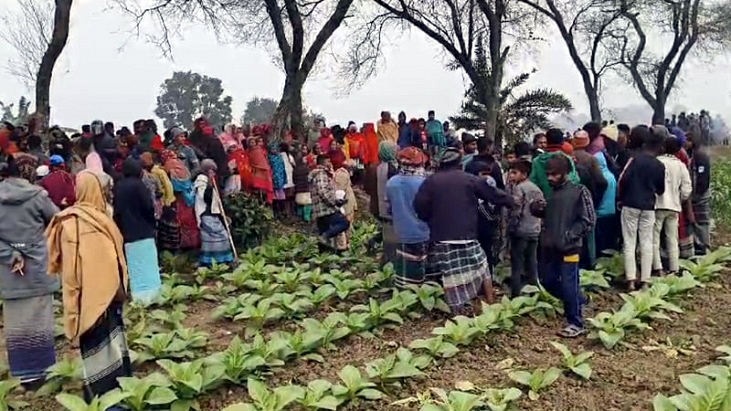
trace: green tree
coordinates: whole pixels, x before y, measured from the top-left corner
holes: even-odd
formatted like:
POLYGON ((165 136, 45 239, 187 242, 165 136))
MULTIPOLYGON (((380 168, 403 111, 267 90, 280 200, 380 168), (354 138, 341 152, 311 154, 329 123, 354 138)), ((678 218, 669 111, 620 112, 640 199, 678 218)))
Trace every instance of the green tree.
POLYGON ((262 124, 271 122, 277 109, 278 103, 275 99, 255 97, 246 104, 246 108, 243 116, 241 120, 242 124, 262 124))
MULTIPOLYGON (((573 110, 571 102, 563 95, 550 89, 532 89, 519 94, 515 91, 525 84, 532 73, 524 73, 512 79, 500 92, 499 108, 497 116, 496 141, 501 141, 510 144, 520 141, 531 131, 549 129, 552 125, 549 117, 554 114, 564 113, 573 110)), ((468 89, 460 114, 449 119, 458 128, 464 128, 470 130, 484 130, 487 117, 487 111, 484 104, 480 102, 476 88, 473 86, 468 89)))
POLYGON ((232 97, 223 95, 224 91, 221 80, 189 71, 187 72, 175 72, 171 78, 165 80, 161 87, 161 91, 157 99, 156 115, 163 120, 166 128, 181 125, 187 128, 191 128, 195 119, 202 116, 207 117, 211 124, 217 126, 222 126, 232 121, 232 97))
POLYGON ((4 122, 8 122, 14 125, 28 124, 30 114, 29 110, 31 102, 22 95, 19 100, 17 107, 17 114, 14 114, 13 110, 15 106, 13 103, 6 105, 0 102, 0 113, 2 117, 0 121, 4 122))

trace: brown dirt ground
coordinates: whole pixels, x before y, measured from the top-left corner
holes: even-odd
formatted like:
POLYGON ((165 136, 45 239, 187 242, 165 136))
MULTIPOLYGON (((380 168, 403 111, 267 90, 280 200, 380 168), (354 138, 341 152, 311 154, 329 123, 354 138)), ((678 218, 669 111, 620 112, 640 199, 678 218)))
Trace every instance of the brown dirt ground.
MULTIPOLYGON (((575 352, 590 350, 596 352, 591 362, 594 374, 588 382, 568 375, 563 376, 543 392, 538 400, 532 402, 524 395, 519 404, 521 410, 651 410, 651 399, 658 393, 675 394, 679 387, 678 376, 713 362, 716 355, 714 347, 730 343, 731 317, 731 270, 724 272, 717 283, 684 296, 680 303, 685 311, 670 322, 654 322, 653 329, 629 336, 628 345, 610 351, 584 338, 564 342, 575 352), (666 341, 669 337, 674 343, 687 342, 696 346, 691 355, 668 356, 662 351, 645 351, 641 347, 666 341)), ((496 366, 502 361, 512 358, 513 368, 530 369, 560 366, 561 358, 548 342, 561 340, 554 334, 561 324, 559 319, 548 320, 541 323, 525 318, 513 332, 491 335, 461 351, 457 356, 429 367, 424 377, 407 381, 401 389, 389 391, 389 400, 348 405, 346 410, 391 410, 418 409, 418 406, 393 406, 390 402, 425 392, 431 387, 453 389, 456 381, 468 380, 480 387, 507 387, 512 385, 505 372, 496 366)), ((337 342, 338 350, 324 352, 325 363, 297 361, 277 370, 267 377, 270 385, 304 384, 314 379, 323 378, 336 382, 338 370, 349 364, 359 366, 394 352, 396 348, 418 338, 427 338, 433 328, 442 325, 446 317, 435 313, 407 322, 398 328, 385 330, 376 339, 353 336, 337 342)), ((226 321, 213 321, 209 314, 217 303, 199 302, 190 305, 185 325, 206 331, 211 335, 206 352, 224 349, 234 334, 243 332, 242 325, 226 321)), ((229 404, 248 400, 245 387, 223 387, 201 399, 201 410, 218 411, 229 404)), ((595 297, 585 313, 586 317, 621 306, 621 301, 615 293, 607 293, 595 297)), ((57 411, 63 409, 51 399, 37 399, 27 393, 22 395, 30 404, 30 410, 57 411)), ((731 243, 731 230, 719 229, 714 242, 720 245, 731 243)), ((78 354, 60 339, 57 345, 59 356, 78 354)), ((4 338, 0 330, 0 350, 5 357, 4 338)), ((144 367, 139 371, 148 372, 152 367, 144 367)))

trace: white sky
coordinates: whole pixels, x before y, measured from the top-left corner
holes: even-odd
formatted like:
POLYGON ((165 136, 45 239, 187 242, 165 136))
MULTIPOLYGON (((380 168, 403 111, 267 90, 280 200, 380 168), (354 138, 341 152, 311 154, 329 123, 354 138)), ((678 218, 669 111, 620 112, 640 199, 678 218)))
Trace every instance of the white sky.
MULTIPOLYGON (((56 68, 51 91, 52 123, 77 128, 97 118, 129 126, 137 118, 152 118, 160 84, 175 71, 193 71, 222 79, 226 93, 232 96, 234 119, 239 119, 248 100, 255 96, 279 99, 284 78, 265 51, 254 48, 219 44, 213 34, 204 28, 185 30, 184 39, 174 42, 174 61, 162 58, 160 50, 140 38, 129 38, 130 20, 118 11, 108 9, 103 0, 76 0, 74 5, 69 43, 56 68)), ((437 110, 437 117, 443 119, 458 112, 465 85, 461 72, 446 71, 439 49, 421 34, 414 31, 386 50, 386 67, 361 89, 343 98, 335 98, 335 80, 321 77, 309 80, 305 90, 305 104, 326 116, 328 124, 375 121, 383 108, 396 113, 403 110, 411 117, 425 117, 429 109, 437 110)), ((690 111, 698 111, 703 107, 728 119, 731 110, 731 61, 726 55, 709 62, 687 64, 680 88, 675 91, 668 109, 676 107, 679 103, 690 111)), ((529 86, 553 88, 567 94, 576 108, 576 115, 588 112, 579 77, 560 39, 551 39, 529 57, 522 56, 510 62, 507 73, 514 74, 537 67, 529 86)), ((15 102, 22 94, 32 98, 35 94, 3 69, 13 51, 0 40, 0 102, 15 102)), ((605 108, 632 106, 635 112, 649 109, 634 90, 615 78, 604 89, 605 108)), ((13 4, 16 0, 0 0, 0 10, 13 4)))

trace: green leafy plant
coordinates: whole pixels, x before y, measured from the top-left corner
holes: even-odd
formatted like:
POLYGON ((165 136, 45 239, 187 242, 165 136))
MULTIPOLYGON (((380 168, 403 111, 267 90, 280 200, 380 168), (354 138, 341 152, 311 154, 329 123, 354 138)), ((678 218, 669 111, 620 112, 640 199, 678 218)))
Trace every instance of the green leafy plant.
POLYGON ((482 400, 487 406, 490 411, 505 411, 509 409, 513 403, 521 397, 522 393, 519 389, 514 388, 496 389, 491 388, 484 390, 484 396, 483 394, 482 400))
POLYGON ((46 396, 54 394, 60 391, 68 391, 77 389, 81 387, 83 376, 83 365, 80 358, 70 358, 66 357, 47 369, 46 383, 40 389, 36 391, 36 396, 46 396))
POLYGON ((323 346, 330 349, 335 349, 333 342, 349 335, 351 332, 349 328, 342 325, 342 314, 338 315, 338 313, 332 313, 321 322, 311 318, 307 318, 302 321, 302 325, 305 329, 307 333, 309 333, 322 341, 323 346))
POLYGON ((664 284, 668 286, 668 296, 674 296, 679 295, 684 293, 691 289, 698 287, 703 287, 703 284, 695 279, 692 274, 686 271, 681 276, 673 275, 669 275, 653 279, 653 285, 660 284, 664 284))
POLYGON ((164 406, 172 403, 178 399, 175 393, 170 389, 171 383, 168 379, 158 373, 153 373, 143 378, 131 377, 120 377, 118 380, 122 393, 127 396, 123 401, 124 406, 133 411, 144 411, 148 410, 152 407, 164 406))
POLYGON ((363 377, 358 369, 349 365, 339 371, 338 375, 342 384, 333 385, 331 389, 334 396, 342 401, 351 401, 357 398, 364 398, 368 400, 376 400, 383 397, 382 392, 374 388, 376 384, 363 377))
POLYGON ((204 347, 207 342, 207 334, 191 330, 180 329, 172 332, 164 333, 158 333, 140 338, 132 342, 132 346, 138 348, 135 352, 134 362, 140 364, 151 360, 169 358, 195 358, 194 349, 204 347))
POLYGON ((187 411, 191 409, 199 410, 200 408, 197 399, 198 396, 214 388, 222 381, 224 370, 219 367, 204 367, 203 360, 198 360, 191 362, 176 363, 169 360, 158 360, 157 364, 164 369, 169 380, 172 384, 170 387, 179 398, 172 403, 171 408, 177 411, 187 411))
POLYGON ((270 297, 280 291, 281 285, 268 279, 264 280, 250 280, 245 283, 245 286, 250 289, 256 291, 256 293, 264 297, 270 297))
POLYGON ((611 250, 605 250, 601 252, 607 256, 597 258, 595 268, 596 271, 600 271, 616 280, 623 279, 625 275, 624 260, 624 256, 622 252, 611 250))
POLYGON ((393 299, 380 303, 376 299, 371 298, 368 305, 356 305, 351 308, 351 311, 356 312, 364 312, 368 314, 368 321, 371 327, 376 327, 385 323, 391 323, 402 324, 403 320, 398 311, 402 304, 400 300, 395 300, 393 299))
POLYGON ((664 284, 654 284, 649 290, 634 292, 630 294, 621 294, 622 299, 628 304, 632 306, 635 312, 635 316, 641 320, 658 319, 663 319, 670 320, 665 311, 680 313, 684 312, 676 305, 664 300, 661 296, 667 293, 669 287, 664 284))
POLYGON ((430 312, 435 309, 444 312, 449 313, 450 311, 449 307, 443 299, 444 291, 438 284, 431 284, 427 283, 419 286, 413 285, 410 287, 415 293, 423 308, 430 312))
POLYGON ((309 291, 309 287, 302 283, 306 279, 301 270, 289 268, 282 271, 274 275, 275 280, 282 285, 283 290, 287 293, 295 294, 304 291, 309 291))
POLYGON ((8 380, 0 381, 0 410, 5 411, 12 411, 21 409, 26 407, 30 404, 24 401, 14 399, 9 397, 20 385, 20 381, 16 379, 12 379, 8 380))
POLYGON ((80 397, 65 393, 58 394, 56 397, 57 402, 69 411, 105 411, 112 406, 119 404, 127 398, 128 394, 123 393, 118 389, 107 392, 102 397, 96 397, 88 404, 80 397))
POLYGON ((625 337, 627 330, 636 329, 646 329, 650 327, 637 317, 637 313, 634 306, 630 304, 624 304, 620 310, 613 313, 601 312, 596 317, 587 319, 592 330, 587 337, 590 339, 599 339, 607 349, 611 349, 625 337))
POLYGON ((250 378, 247 382, 247 387, 249 395, 254 402, 252 410, 263 411, 282 411, 287 405, 303 398, 305 394, 302 387, 295 385, 280 386, 270 391, 265 384, 260 381, 250 378))
POLYGON ((283 317, 285 313, 281 308, 273 307, 273 300, 270 298, 266 298, 259 301, 254 305, 250 305, 244 306, 238 314, 234 317, 234 321, 242 320, 246 320, 246 335, 251 336, 259 330, 266 324, 277 320, 283 317))
POLYGON ((553 367, 547 370, 539 369, 534 370, 532 373, 527 371, 513 371, 508 374, 509 378, 519 384, 519 385, 527 387, 529 391, 528 395, 531 400, 535 400, 539 398, 539 392, 543 390, 557 380, 561 375, 561 370, 557 368, 553 367))
POLYGON ((605 271, 595 270, 580 270, 580 286, 585 289, 592 291, 597 291, 601 289, 609 289, 610 285, 605 276, 605 271))
POLYGON ((549 343, 563 355, 563 366, 571 372, 583 378, 588 380, 592 374, 592 370, 588 360, 592 357, 594 353, 590 351, 584 352, 574 355, 566 345, 553 341, 549 343))
POLYGON ((268 206, 256 197, 243 192, 224 197, 224 207, 226 214, 231 220, 231 226, 232 236, 238 248, 245 249, 259 245, 266 237, 269 233, 273 225, 274 218, 272 208, 268 206))
POLYGON ((424 375, 420 370, 427 367, 432 358, 426 356, 414 357, 411 352, 403 348, 399 348, 396 355, 390 355, 386 357, 369 362, 366 366, 366 372, 370 379, 378 381, 382 384, 391 382, 406 378, 424 375))
POLYGON ((443 335, 426 339, 417 339, 411 342, 409 346, 410 349, 419 350, 426 350, 429 354, 431 356, 435 358, 450 358, 457 354, 459 350, 454 344, 444 341, 443 335))
POLYGON ((698 373, 681 375, 680 379, 683 389, 681 393, 669 398, 661 394, 656 395, 653 401, 653 407, 655 411, 682 411, 689 410, 726 411, 731 405, 731 393, 729 383, 730 372, 727 366, 708 366, 699 369, 698 373))
POLYGON ((303 332, 302 330, 298 330, 292 334, 285 332, 275 332, 270 335, 270 341, 274 341, 281 340, 280 346, 284 347, 283 359, 287 359, 291 357, 300 358, 324 363, 324 359, 321 355, 314 352, 321 346, 322 342, 321 337, 313 333, 303 332))
POLYGON ((486 405, 482 400, 481 396, 461 391, 450 391, 448 394, 445 390, 437 388, 432 388, 431 391, 435 394, 437 398, 433 400, 428 400, 429 402, 422 405, 419 411, 470 411, 477 410, 486 405))
POLYGON ((304 407, 309 410, 317 410, 322 409, 335 411, 342 402, 330 393, 332 385, 329 381, 319 379, 310 382, 307 387, 303 398, 298 402, 304 407))
POLYGON ((731 365, 731 346, 726 345, 722 345, 715 348, 715 351, 721 353, 726 355, 723 355, 718 358, 724 361, 725 361, 727 365, 731 365))
POLYGON ((364 291, 363 286, 363 280, 357 279, 349 279, 351 278, 339 279, 334 277, 330 279, 330 283, 335 287, 336 293, 339 299, 344 300, 350 295, 359 292, 364 291))
POLYGON ((249 346, 242 343, 237 335, 229 344, 226 350, 215 354, 205 360, 205 364, 211 367, 219 367, 223 369, 223 378, 235 384, 242 385, 252 374, 256 370, 266 365, 266 361, 261 356, 253 354, 249 346))
POLYGON ((162 310, 160 309, 152 311, 149 316, 149 319, 161 325, 163 330, 174 330, 184 328, 182 323, 187 316, 185 313, 185 305, 179 304, 171 310, 162 310))
POLYGON ((479 329, 473 326, 473 320, 467 317, 461 316, 457 316, 451 320, 447 320, 444 326, 435 328, 432 332, 433 334, 444 337, 454 344, 468 346, 479 334, 479 329))
POLYGON ((201 285, 211 280, 220 278, 224 274, 230 272, 230 267, 226 264, 218 264, 214 262, 211 267, 201 267, 197 269, 195 277, 196 282, 201 285))
POLYGON ((278 293, 272 296, 273 302, 284 310, 284 316, 291 318, 301 317, 305 314, 313 309, 314 305, 311 300, 305 297, 299 297, 295 294, 287 293, 278 293))
POLYGON ((246 293, 240 295, 237 297, 230 297, 224 300, 222 304, 215 309, 212 314, 212 318, 216 319, 225 318, 232 319, 242 311, 244 307, 250 306, 257 303, 263 297, 257 294, 246 293))
POLYGON ((307 296, 313 304, 318 305, 322 304, 328 300, 334 295, 335 295, 336 291, 335 287, 330 284, 324 284, 315 289, 311 294, 307 296))

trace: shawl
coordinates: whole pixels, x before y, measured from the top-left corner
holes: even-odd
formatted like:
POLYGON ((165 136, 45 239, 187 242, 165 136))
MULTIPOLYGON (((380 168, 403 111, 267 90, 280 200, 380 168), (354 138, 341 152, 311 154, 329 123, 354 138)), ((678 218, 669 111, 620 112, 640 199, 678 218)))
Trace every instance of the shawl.
POLYGON ((398 145, 388 140, 383 140, 379 145, 379 160, 382 162, 391 164, 395 167, 397 167, 397 159, 398 145))
POLYGON ((170 158, 164 161, 164 167, 172 179, 183 180, 190 180, 191 176, 190 172, 187 168, 182 161, 176 158, 170 158))
POLYGON ((586 149, 586 150, 589 154, 594 155, 600 152, 604 152, 606 147, 605 146, 605 142, 603 137, 599 136, 592 141, 586 149))
POLYGON ((241 185, 243 189, 248 189, 252 187, 252 169, 250 163, 250 159, 248 153, 244 149, 240 147, 229 153, 229 161, 234 163, 238 172, 239 177, 241 181, 241 185))
POLYGON ((235 135, 235 126, 232 124, 228 124, 225 128, 223 133, 218 136, 218 137, 225 149, 232 147, 236 147, 237 148, 241 146, 235 135))
POLYGON ((331 150, 329 151, 328 156, 332 163, 334 169, 338 169, 342 167, 346 161, 347 158, 343 150, 338 148, 339 149, 331 150))
POLYGON ((378 164, 378 147, 379 143, 378 136, 375 131, 373 123, 366 123, 364 126, 364 130, 363 135, 364 139, 362 147, 363 155, 362 153, 363 162, 367 165, 374 164, 378 164))
POLYGON ((93 327, 114 300, 123 298, 127 291, 128 277, 126 261, 124 255, 122 235, 114 222, 105 212, 106 204, 101 183, 94 173, 80 173, 76 189, 77 203, 53 217, 46 231, 49 254, 49 272, 62 275, 64 314, 64 327, 66 336, 73 341, 93 327))
POLYGON ((426 129, 428 136, 430 144, 439 147, 445 147, 447 144, 446 138, 444 134, 444 130, 443 126, 441 122, 437 120, 429 120, 426 124, 426 129))
POLYGON ((348 157, 352 159, 357 159, 364 160, 364 145, 365 139, 362 133, 356 132, 351 132, 346 135, 346 140, 348 144, 348 157))
POLYGON ((278 152, 274 154, 269 154, 268 157, 271 168, 272 180, 272 185, 275 190, 283 189, 287 182, 285 166, 283 159, 278 152))
POLYGON ((256 145, 249 150, 249 162, 252 172, 251 184, 253 189, 264 191, 267 197, 267 202, 271 203, 273 199, 273 185, 270 165, 266 154, 260 146, 256 145))
POLYGON ((14 161, 20 172, 20 177, 25 179, 31 183, 35 183, 36 177, 36 170, 39 164, 38 158, 31 154, 24 152, 19 152, 13 155, 14 161))
POLYGON ((331 130, 327 128, 322 128, 320 131, 320 136, 317 141, 317 143, 320 147, 322 153, 326 153, 330 151, 330 145, 334 139, 331 130))

